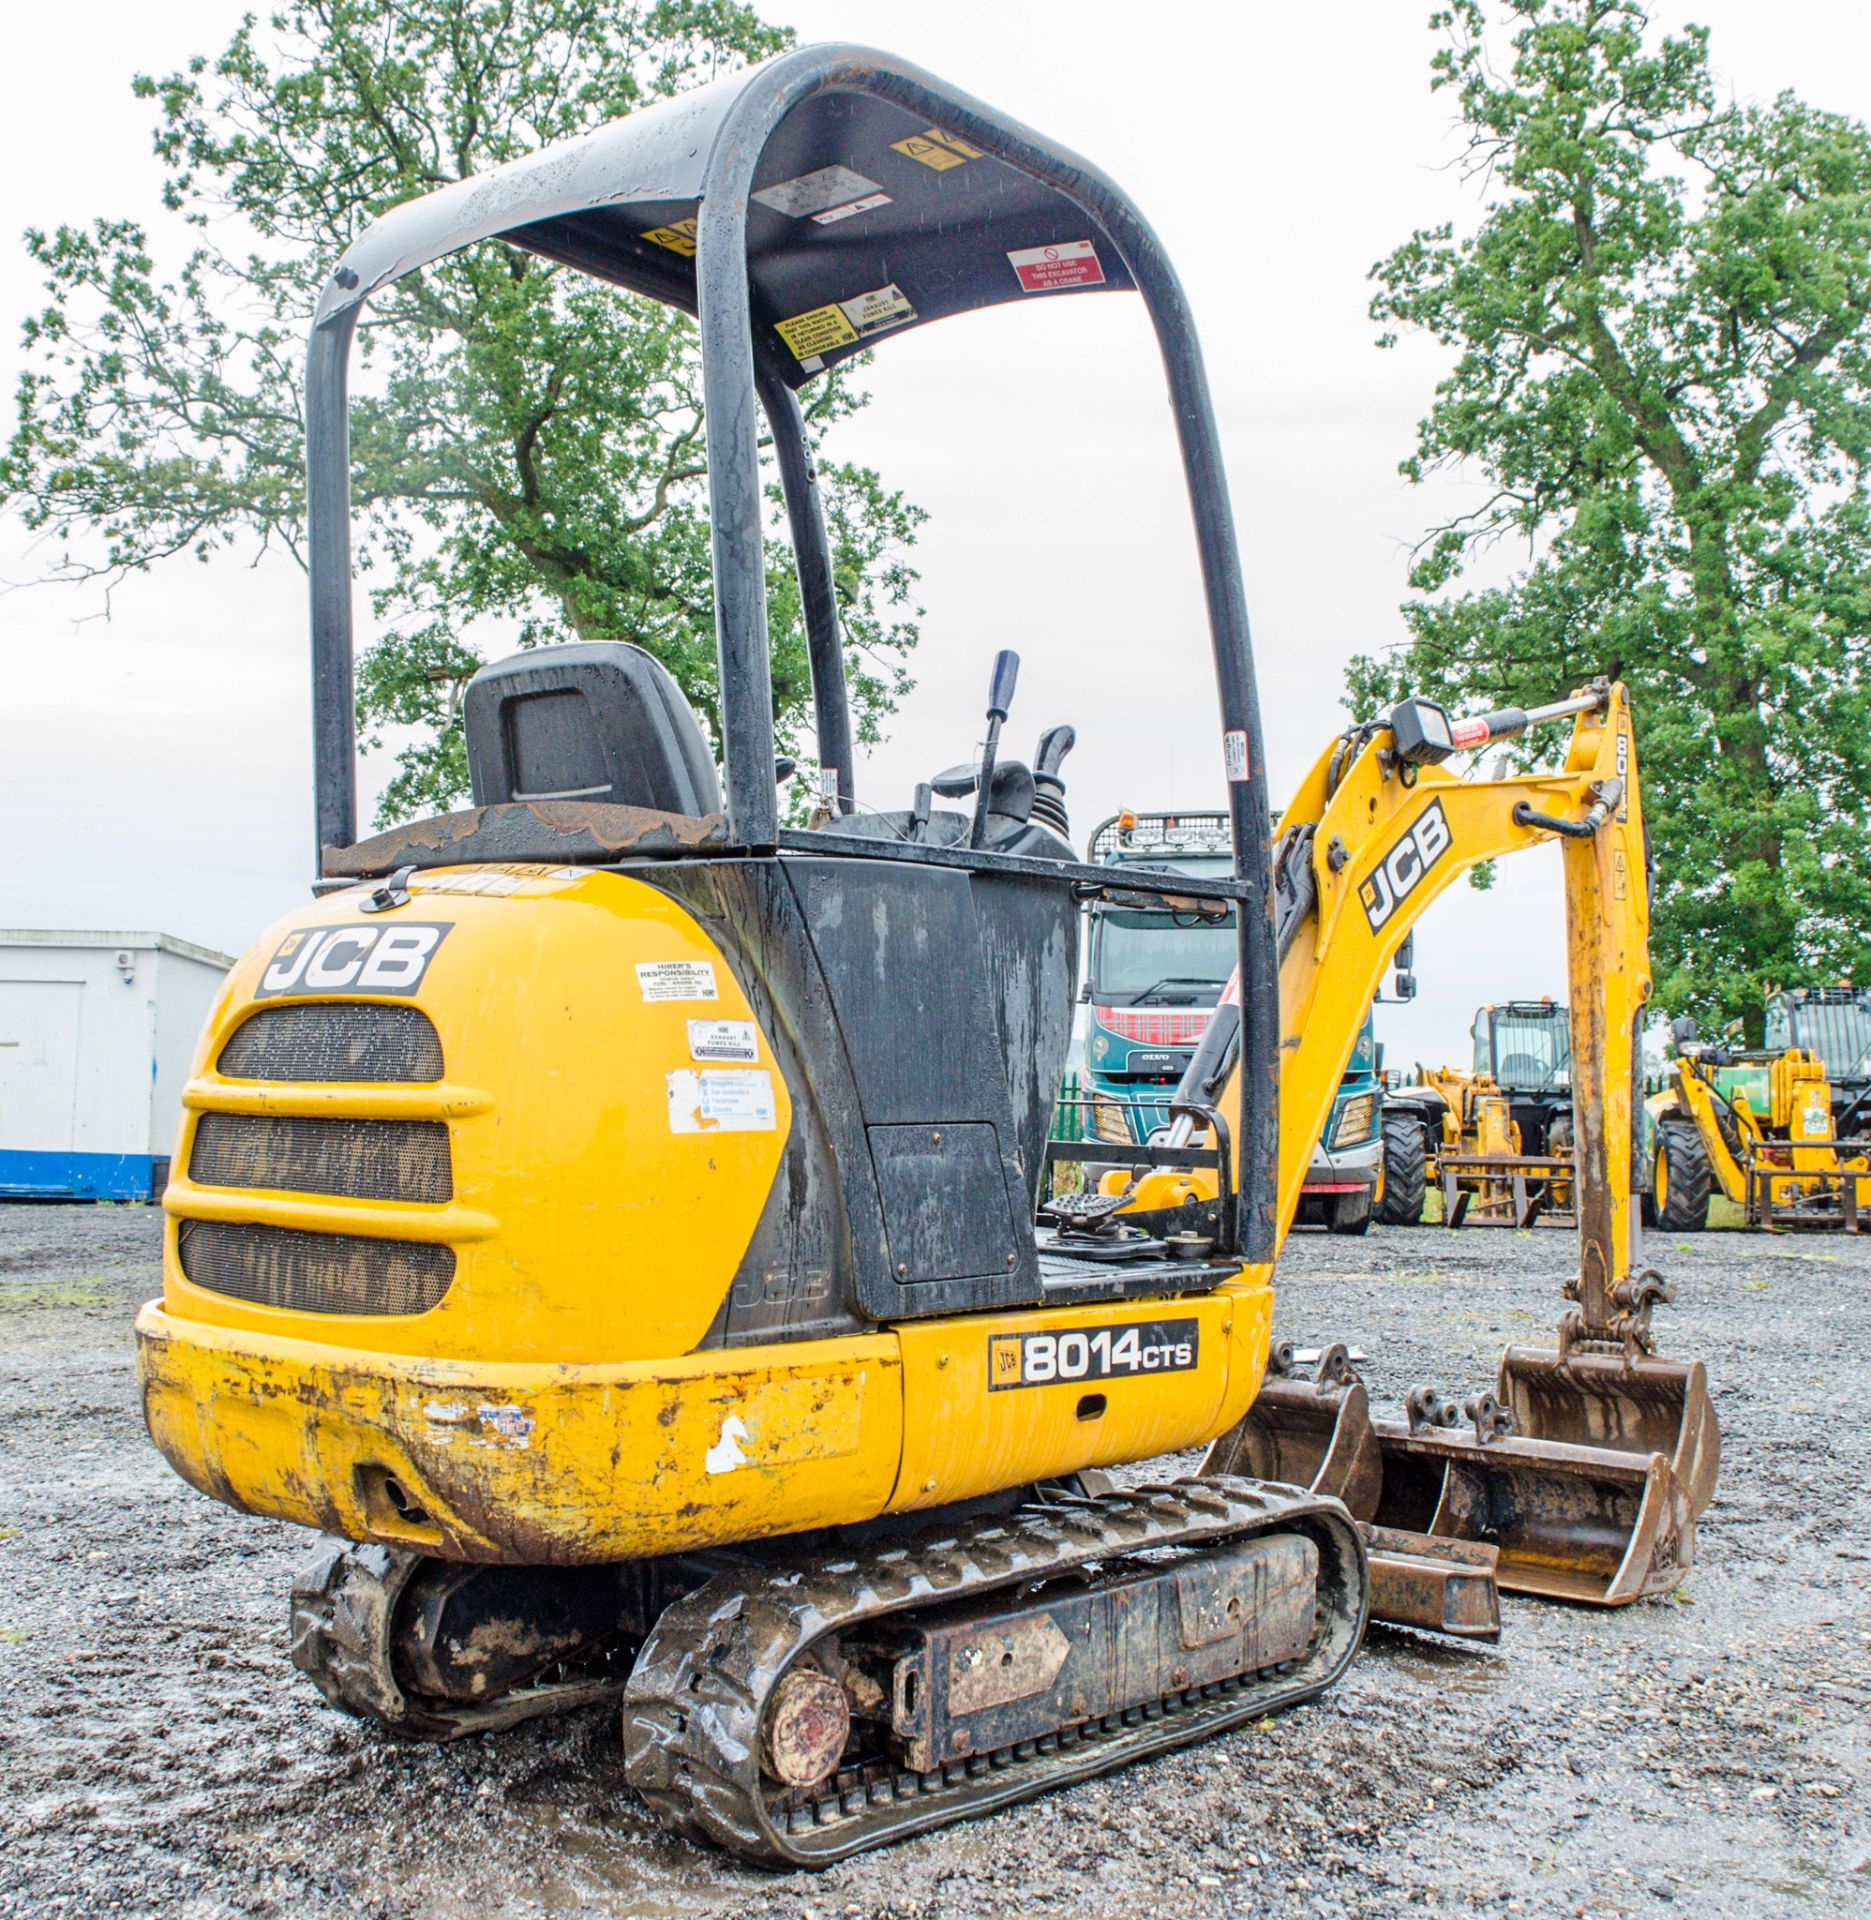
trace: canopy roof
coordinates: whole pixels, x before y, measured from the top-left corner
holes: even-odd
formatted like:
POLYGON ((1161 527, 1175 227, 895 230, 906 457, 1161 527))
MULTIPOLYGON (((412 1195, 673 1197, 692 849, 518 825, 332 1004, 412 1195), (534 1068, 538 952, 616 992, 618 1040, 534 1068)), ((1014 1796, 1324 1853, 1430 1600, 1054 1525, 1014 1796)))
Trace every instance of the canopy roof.
MULTIPOLYGON (((835 63, 830 85, 786 107, 761 145, 746 213, 748 292, 758 354, 770 371, 794 386, 893 333, 965 310, 1067 292, 1131 289, 1134 280, 1110 235, 1080 203, 986 149, 1031 144, 1063 158, 1038 135, 951 106, 938 125, 927 111, 870 89, 906 74, 901 64, 860 49, 809 49, 835 63)), ((390 211, 346 251, 319 306, 322 325, 400 276, 467 244, 494 237, 694 312, 698 222, 709 168, 735 103, 753 86, 771 87, 771 69, 755 67, 390 211)), ((1071 169, 1088 181, 1099 178, 1075 160, 1071 169)))

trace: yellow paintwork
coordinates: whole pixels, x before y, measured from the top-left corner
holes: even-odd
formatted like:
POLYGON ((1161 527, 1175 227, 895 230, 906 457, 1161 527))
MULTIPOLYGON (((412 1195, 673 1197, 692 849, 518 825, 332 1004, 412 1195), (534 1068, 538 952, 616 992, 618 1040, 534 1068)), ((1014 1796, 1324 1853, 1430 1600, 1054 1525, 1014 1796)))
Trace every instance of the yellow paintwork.
POLYGON ((230 1504, 340 1533, 462 1559, 573 1562, 640 1557, 850 1522, 1205 1443, 1236 1420, 1258 1392, 1270 1338, 1272 1295, 1262 1268, 1194 1298, 1119 1302, 917 1322, 846 1337, 696 1352, 730 1287, 778 1168, 793 1107, 766 1034, 757 1041, 778 1102, 770 1132, 672 1133, 665 1075, 691 1066, 688 1018, 755 1020, 730 968, 700 923, 660 891, 615 874, 509 867, 413 875, 403 921, 451 925, 414 997, 442 1037, 445 1080, 429 1087, 230 1081, 214 1068, 280 941, 294 929, 369 924, 358 889, 287 917, 235 968, 210 1018, 189 1084, 175 1167, 186 1170, 198 1116, 206 1112, 442 1120, 450 1127, 455 1197, 436 1207, 204 1187, 180 1173, 170 1186, 164 1298, 138 1316, 139 1363, 151 1436, 186 1480, 230 1504), (247 1304, 189 1284, 177 1261, 176 1226, 183 1219, 218 1219, 448 1243, 458 1273, 436 1309, 408 1317, 312 1315, 247 1304), (988 1339, 1161 1320, 1197 1320, 1196 1365, 1175 1372, 987 1390, 988 1339), (712 965, 716 1001, 646 1001, 634 968, 661 960, 712 965))
POLYGON ((1150 1457, 1204 1444, 1240 1419, 1259 1390, 1270 1343, 1273 1294, 1269 1285, 1241 1280, 1199 1296, 1048 1309, 1033 1313, 904 1323, 897 1328, 907 1389, 903 1462, 892 1510, 930 1506, 1084 1468, 1150 1457), (1200 1327, 1196 1370, 989 1391, 988 1343, 1022 1331, 1085 1330, 1155 1319, 1196 1319, 1200 1327), (1102 1397, 1105 1409, 1094 1418, 1080 1417, 1086 1396, 1102 1397))
POLYGON ((413 999, 442 1036, 445 1080, 434 1086, 287 1084, 223 1079, 213 1066, 233 1029, 254 1009, 254 987, 282 939, 295 928, 395 924, 362 914, 363 888, 332 896, 284 918, 235 966, 207 1024, 189 1083, 166 1207, 165 1301, 172 1315, 196 1322, 345 1349, 475 1361, 619 1364, 686 1353, 701 1339, 723 1301, 779 1166, 792 1115, 784 1078, 762 1034, 757 1067, 771 1075, 777 1122, 770 1132, 673 1132, 665 1075, 692 1067, 689 1018, 754 1020, 741 988, 700 924, 668 895, 624 875, 517 867, 416 874, 401 920, 451 924, 413 999), (250 1305, 190 1285, 176 1257, 176 1223, 194 1217, 447 1243, 457 1250, 457 1277, 433 1312, 407 1317, 309 1315, 250 1305), (455 1197, 442 1207, 203 1187, 186 1173, 197 1118, 211 1112, 447 1120, 455 1197), (712 964, 717 1000, 647 1000, 638 985, 637 964, 695 960, 712 964), (477 879, 501 892, 468 892, 477 879))
MULTIPOLYGON (((1281 819, 1280 831, 1310 822, 1317 907, 1303 922, 1281 965, 1280 1237, 1291 1228, 1311 1157, 1374 996, 1403 938, 1451 885, 1484 861, 1551 843, 1553 835, 1512 817, 1521 802, 1546 815, 1574 820, 1587 810, 1596 783, 1622 777, 1625 796, 1615 816, 1590 840, 1564 844, 1574 1088, 1598 1103, 1612 1167, 1629 1166, 1635 1022, 1650 993, 1647 896, 1636 757, 1626 690, 1612 687, 1606 712, 1576 716, 1563 772, 1468 780, 1437 765, 1419 767, 1409 782, 1387 764, 1388 734, 1370 739, 1329 792, 1336 743, 1318 757, 1281 819), (1448 844, 1375 930, 1360 902, 1376 873, 1439 805, 1448 829, 1448 844)), ((1616 1276, 1631 1271, 1638 1228, 1627 1182, 1613 1179, 1580 1234, 1613 1251, 1600 1256, 1616 1276)), ((1129 1207, 1140 1211, 1214 1195, 1213 1175, 1164 1172, 1143 1175, 1129 1207)), ((1220 1099, 1239 1131, 1241 1086, 1238 1069, 1220 1099)))

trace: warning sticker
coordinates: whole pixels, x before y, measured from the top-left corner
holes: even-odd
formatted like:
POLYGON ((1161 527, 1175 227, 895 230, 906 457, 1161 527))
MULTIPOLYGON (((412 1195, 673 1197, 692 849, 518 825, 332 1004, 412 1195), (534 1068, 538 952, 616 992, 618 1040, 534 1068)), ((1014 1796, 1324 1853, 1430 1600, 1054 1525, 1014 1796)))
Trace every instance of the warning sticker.
POLYGON ((640 237, 685 257, 693 257, 697 251, 697 222, 695 218, 688 218, 668 225, 644 231, 640 237))
POLYGON ((1023 291, 1031 293, 1104 283, 1105 275, 1091 240, 1082 240, 1011 251, 1007 255, 1023 291))
POLYGON ((1246 733, 1242 730, 1228 730, 1224 736, 1225 766, 1227 780, 1231 783, 1245 782, 1249 777, 1249 759, 1246 733))
POLYGON ((917 312, 895 283, 778 322, 775 329, 802 364, 816 371, 815 363, 828 351, 854 344, 863 337, 915 320, 917 312))
POLYGON ((842 165, 832 165, 754 192, 753 199, 777 213, 796 218, 813 217, 834 209, 841 213, 855 210, 854 202, 880 194, 879 183, 842 165))
POLYGON ((930 128, 919 134, 891 143, 892 149, 938 172, 946 171, 964 164, 969 160, 984 157, 981 152, 959 138, 935 128, 930 128))
POLYGON ((666 1073, 670 1130, 675 1133, 770 1131, 777 1129, 777 1104, 771 1073, 763 1069, 677 1069, 666 1073))
POLYGON ((814 224, 826 225, 833 224, 853 215, 860 214, 892 203, 891 196, 880 191, 866 196, 852 202, 811 215, 814 224))
POLYGON ((751 1021, 689 1019, 687 1026, 691 1058, 698 1061, 742 1062, 755 1063, 759 1057, 756 1026, 751 1021))
POLYGON ((635 969, 643 999, 647 1002, 685 1001, 713 1001, 719 998, 712 963, 705 961, 665 961, 636 964, 635 969))

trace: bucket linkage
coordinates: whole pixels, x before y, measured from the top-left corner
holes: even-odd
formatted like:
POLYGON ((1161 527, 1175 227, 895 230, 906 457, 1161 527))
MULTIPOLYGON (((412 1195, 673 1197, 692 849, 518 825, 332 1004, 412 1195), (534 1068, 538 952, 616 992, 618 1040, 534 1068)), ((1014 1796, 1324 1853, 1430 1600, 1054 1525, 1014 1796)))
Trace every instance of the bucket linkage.
POLYGON ((1203 1476, 1241 1475, 1291 1484, 1340 1499, 1357 1523, 1367 1549, 1373 1619, 1467 1639, 1495 1641, 1501 1633, 1494 1547, 1487 1543, 1431 1537, 1425 1529, 1381 1523, 1386 1465, 1364 1387, 1348 1349, 1339 1343, 1310 1354, 1283 1340, 1274 1345, 1260 1394, 1243 1419, 1213 1443, 1202 1465, 1203 1476))

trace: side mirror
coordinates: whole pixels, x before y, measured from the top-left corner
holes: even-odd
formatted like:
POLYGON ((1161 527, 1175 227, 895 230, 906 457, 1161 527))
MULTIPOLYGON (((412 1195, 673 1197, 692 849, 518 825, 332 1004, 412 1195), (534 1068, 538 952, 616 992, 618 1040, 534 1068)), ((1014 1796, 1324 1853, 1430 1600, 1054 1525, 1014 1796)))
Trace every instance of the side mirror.
POLYGON ((1696 1024, 1692 1016, 1682 1015, 1671 1022, 1670 1031, 1671 1039, 1679 1049, 1696 1038, 1696 1024))
POLYGON ((1408 971, 1399 971, 1394 975, 1393 990, 1396 998, 1400 1001, 1414 1000, 1417 990, 1417 984, 1414 974, 1408 971))

